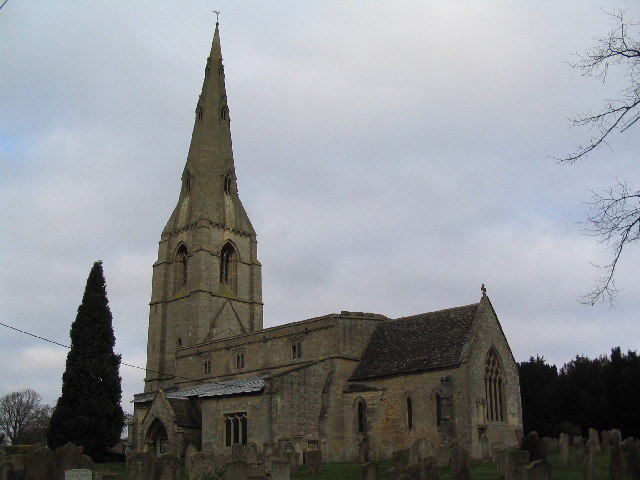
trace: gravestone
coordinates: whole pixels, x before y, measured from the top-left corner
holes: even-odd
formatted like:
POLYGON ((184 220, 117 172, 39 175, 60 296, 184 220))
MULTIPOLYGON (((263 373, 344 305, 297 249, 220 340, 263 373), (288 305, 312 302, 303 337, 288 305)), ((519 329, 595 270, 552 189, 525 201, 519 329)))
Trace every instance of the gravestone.
POLYGON ((525 474, 527 480, 551 480, 551 465, 544 460, 537 460, 530 463, 525 467, 525 474))
POLYGON ((401 469, 405 469, 409 466, 410 462, 410 449, 402 449, 393 452, 392 455, 393 464, 401 469))
POLYGON ((586 441, 586 451, 583 464, 583 480, 593 480, 594 476, 594 461, 595 459, 596 447, 591 437, 586 441))
POLYGON ((56 458, 54 452, 46 448, 41 448, 27 453, 25 459, 24 480, 57 480, 53 478, 55 469, 56 458))
POLYGON ((263 463, 259 463, 251 463, 247 465, 247 479, 253 479, 264 478, 266 474, 265 467, 263 463))
POLYGON ((5 459, 4 456, 0 456, 0 480, 17 480, 18 478, 22 478, 22 472, 19 473, 14 470, 13 464, 5 459))
POLYGON ((232 445, 231 454, 231 461, 233 462, 234 461, 247 462, 247 456, 246 451, 244 445, 237 443, 232 445))
POLYGON ((185 460, 185 464, 188 474, 190 480, 208 480, 212 478, 215 478, 214 475, 219 474, 223 467, 219 467, 215 460, 215 454, 207 452, 198 452, 190 454, 185 460))
POLYGON ((290 480, 290 465, 288 461, 283 461, 274 459, 271 463, 271 480, 290 480))
POLYGON ((600 439, 597 431, 593 428, 589 428, 588 431, 588 439, 592 441, 592 443, 595 453, 600 453, 601 451, 600 439))
POLYGON ((93 474, 92 470, 88 469, 68 469, 70 470, 65 470, 64 475, 64 480, 93 480, 93 474))
POLYGON ((447 445, 441 445, 438 450, 436 460, 437 458, 437 465, 438 469, 444 469, 448 467, 451 453, 451 446, 447 445))
POLYGON ((6 475, 6 480, 22 480, 24 479, 24 475, 26 460, 26 454, 15 454, 4 457, 4 460, 0 460, 0 480, 5 480, 5 478, 1 475, 6 475))
POLYGON ((215 447, 213 443, 211 442, 206 442, 202 447, 201 452, 214 453, 215 453, 215 447))
POLYGON ((89 460, 88 466, 84 454, 84 450, 82 446, 77 446, 71 443, 68 443, 54 451, 55 457, 55 470, 53 474, 54 478, 63 478, 67 470, 84 468, 83 469, 93 470, 93 462, 89 460))
POLYGON ((362 470, 362 480, 380 480, 379 468, 378 464, 375 462, 368 462, 363 465, 362 470))
POLYGON ((197 448, 192 444, 189 444, 185 452, 185 459, 187 459, 191 456, 195 454, 199 453, 197 448))
POLYGON ((451 475, 452 480, 470 480, 469 459, 469 455, 466 449, 457 445, 451 449, 450 463, 451 475))
POLYGON ((499 478, 505 480, 522 480, 525 475, 525 468, 529 461, 529 452, 525 450, 515 449, 504 449, 496 451, 495 460, 495 465, 499 478))
POLYGON ((622 443, 621 447, 623 452, 626 465, 627 469, 627 473, 631 480, 640 480, 640 454, 637 447, 632 439, 627 439, 622 443))
POLYGON ((421 463, 423 459, 427 457, 432 455, 432 448, 426 439, 422 438, 414 441, 409 450, 409 464, 417 464, 421 463))
POLYGON ((624 463, 623 452, 621 446, 621 436, 619 430, 611 430, 611 444, 609 449, 610 455, 609 474, 611 479, 618 479, 622 477, 624 473, 624 463))
POLYGON ((168 454, 159 456, 155 461, 156 465, 155 467, 157 476, 147 480, 180 480, 181 470, 181 460, 176 456, 168 454))
POLYGON ((155 456, 150 452, 134 452, 127 455, 127 474, 129 480, 144 480, 155 479, 156 472, 155 469, 155 456))
POLYGON ((610 431, 608 430, 603 430, 601 433, 601 448, 603 453, 609 453, 610 441, 610 431))
POLYGON ((480 442, 482 455, 482 458, 486 460, 486 459, 490 458, 490 447, 488 437, 483 433, 480 438, 480 442))
POLYGON ((255 463, 258 461, 258 457, 257 444, 254 442, 249 442, 246 446, 246 458, 248 463, 255 463))
POLYGON ((322 460, 322 452, 319 450, 312 450, 307 452, 306 459, 307 457, 307 466, 309 474, 316 475, 320 473, 321 466, 322 460))
POLYGON ((521 449, 528 451, 530 456, 528 461, 545 460, 546 462, 546 453, 543 442, 538 436, 537 432, 533 431, 527 434, 523 441, 521 445, 521 449))
POLYGON ((569 435, 566 433, 561 433, 559 441, 560 447, 560 453, 561 465, 566 468, 570 465, 569 446, 569 435))
POLYGON ((242 461, 236 460, 228 464, 226 470, 226 478, 229 480, 247 480, 247 463, 242 461))
POLYGON ((582 465, 584 461, 585 451, 584 439, 580 436, 576 436, 575 438, 574 436, 574 445, 576 448, 576 460, 578 464, 578 465, 582 465))

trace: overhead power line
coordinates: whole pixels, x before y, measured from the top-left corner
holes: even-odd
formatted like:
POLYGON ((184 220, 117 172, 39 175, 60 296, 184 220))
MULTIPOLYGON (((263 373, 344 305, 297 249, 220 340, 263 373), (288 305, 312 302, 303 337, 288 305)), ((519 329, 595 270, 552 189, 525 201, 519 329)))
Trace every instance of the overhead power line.
MULTIPOLYGON (((72 347, 29 332, 0 322, 0 325, 23 334, 51 343, 64 348, 70 349, 72 347)), ((162 372, 152 370, 142 367, 126 363, 121 361, 121 365, 136 369, 143 370, 146 372, 154 373, 171 377, 172 376, 174 377, 192 381, 197 381, 197 379, 181 376, 169 374, 162 372)))

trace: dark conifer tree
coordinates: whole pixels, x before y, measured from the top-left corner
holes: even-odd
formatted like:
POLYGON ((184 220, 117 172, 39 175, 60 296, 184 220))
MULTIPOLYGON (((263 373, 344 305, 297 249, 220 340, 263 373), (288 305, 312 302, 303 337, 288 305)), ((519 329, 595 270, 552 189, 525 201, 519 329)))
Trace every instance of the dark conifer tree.
POLYGON ((97 461, 103 461, 106 448, 118 443, 123 426, 123 412, 120 404, 121 398, 121 380, 119 376, 120 356, 114 353, 115 338, 112 326, 112 317, 108 304, 105 281, 101 261, 94 263, 88 278, 82 301, 70 331, 71 341, 71 349, 68 354, 62 385, 62 393, 53 412, 47 436, 50 447, 56 448, 70 442, 84 447, 85 453, 97 461))

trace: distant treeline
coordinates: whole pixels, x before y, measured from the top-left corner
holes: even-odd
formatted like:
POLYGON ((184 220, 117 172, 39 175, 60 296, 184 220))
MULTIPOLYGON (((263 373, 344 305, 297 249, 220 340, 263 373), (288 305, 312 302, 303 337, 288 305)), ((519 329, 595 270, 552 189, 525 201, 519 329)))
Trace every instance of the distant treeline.
POLYGON ((572 435, 586 435, 588 428, 593 427, 599 431, 616 428, 621 429, 623 437, 632 436, 640 439, 640 358, 634 350, 623 354, 620 347, 612 348, 609 358, 603 355, 593 360, 580 355, 562 367, 559 372, 555 365, 548 365, 542 356, 531 357, 527 362, 519 363, 520 387, 522 399, 523 419, 525 434, 535 430, 541 436, 556 436, 563 431, 572 435))

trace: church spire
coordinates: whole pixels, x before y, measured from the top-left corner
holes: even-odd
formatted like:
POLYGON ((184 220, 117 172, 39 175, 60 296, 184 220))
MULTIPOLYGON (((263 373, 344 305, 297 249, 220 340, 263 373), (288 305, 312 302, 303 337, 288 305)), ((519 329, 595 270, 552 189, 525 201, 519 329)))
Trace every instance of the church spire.
POLYGON ((225 85, 225 76, 220 43, 219 23, 217 21, 209 56, 206 63, 204 79, 201 92, 196 105, 193 131, 186 163, 182 177, 182 186, 178 204, 165 229, 166 233, 201 219, 207 219, 250 234, 255 234, 247 215, 237 195, 230 125, 230 117, 225 85), (226 194, 231 201, 225 200, 226 194))

